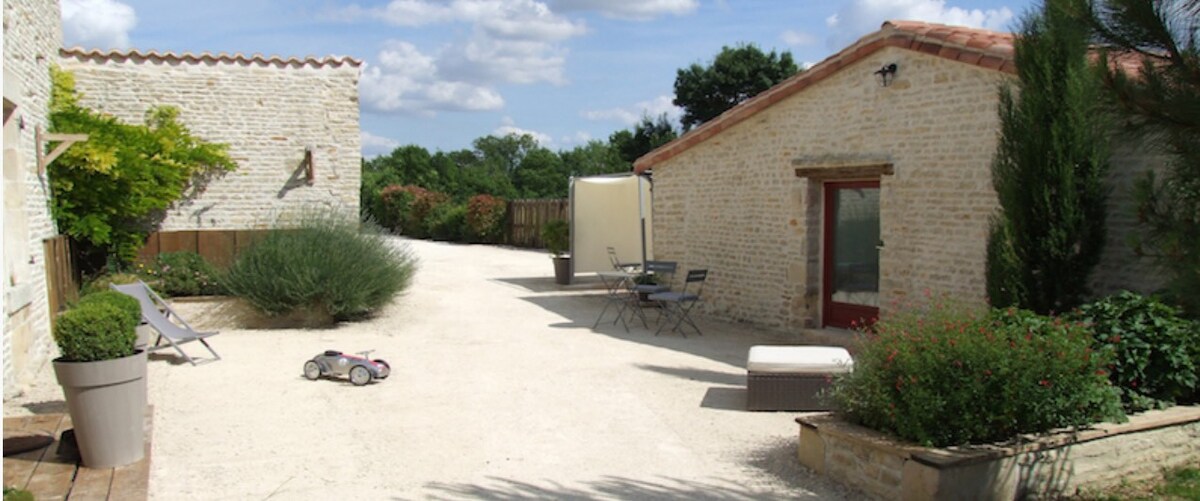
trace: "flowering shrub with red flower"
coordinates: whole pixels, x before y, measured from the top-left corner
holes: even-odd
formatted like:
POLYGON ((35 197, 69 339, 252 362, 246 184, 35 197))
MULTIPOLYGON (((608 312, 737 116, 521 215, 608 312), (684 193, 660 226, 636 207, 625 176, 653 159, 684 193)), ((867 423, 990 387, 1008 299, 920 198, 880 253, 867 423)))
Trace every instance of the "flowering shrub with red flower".
POLYGON ((1024 434, 1123 418, 1119 398, 1105 371, 1112 357, 1109 350, 1094 350, 1090 331, 1081 323, 1037 315, 1027 311, 974 308, 935 297, 926 308, 904 310, 872 325, 855 357, 854 371, 836 381, 831 396, 839 412, 848 420, 922 445, 939 446, 1004 441, 1024 434))
POLYGON ((429 217, 439 205, 445 203, 449 200, 449 196, 443 193, 431 191, 416 185, 390 185, 381 190, 380 196, 384 210, 382 215, 377 215, 379 224, 395 232, 418 238, 424 238, 429 236, 430 230, 429 217))
POLYGON ((504 199, 485 194, 473 196, 467 203, 466 222, 469 230, 474 237, 484 242, 497 242, 503 234, 503 225, 507 209, 507 203, 504 199))

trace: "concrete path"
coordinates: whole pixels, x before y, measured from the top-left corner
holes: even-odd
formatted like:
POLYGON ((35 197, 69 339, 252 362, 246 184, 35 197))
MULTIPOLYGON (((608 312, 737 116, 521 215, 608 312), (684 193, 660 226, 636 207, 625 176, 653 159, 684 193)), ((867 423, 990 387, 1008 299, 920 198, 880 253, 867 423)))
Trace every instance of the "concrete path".
POLYGON ((411 289, 376 319, 322 330, 232 330, 210 339, 224 360, 198 366, 178 365, 173 357, 156 355, 150 363, 150 401, 155 407, 155 434, 150 484, 150 499, 782 499, 843 499, 851 495, 800 468, 795 458, 797 426, 794 413, 753 413, 744 411, 745 355, 752 344, 800 344, 802 337, 765 336, 746 326, 706 320, 704 337, 655 336, 638 325, 626 333, 619 324, 590 328, 604 303, 596 282, 561 289, 553 284, 551 262, 544 252, 395 239, 420 258, 420 270, 411 289), (309 381, 300 376, 303 362, 327 348, 350 352, 372 349, 394 367, 389 380, 357 388, 344 381, 309 381))

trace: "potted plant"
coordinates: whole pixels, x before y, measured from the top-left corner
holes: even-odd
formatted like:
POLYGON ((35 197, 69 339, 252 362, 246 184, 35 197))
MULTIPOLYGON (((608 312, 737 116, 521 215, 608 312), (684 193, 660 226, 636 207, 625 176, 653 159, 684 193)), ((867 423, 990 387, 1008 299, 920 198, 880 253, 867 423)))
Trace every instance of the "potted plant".
POLYGON ((62 388, 74 429, 78 448, 84 465, 93 468, 109 468, 137 462, 144 457, 144 416, 146 404, 146 352, 134 348, 136 336, 135 329, 141 314, 115 301, 102 299, 84 302, 59 316, 54 327, 53 335, 62 355, 52 361, 57 379, 62 388))
POLYGON ((569 250, 570 241, 569 237, 570 231, 569 223, 565 220, 558 219, 549 221, 542 226, 541 233, 542 239, 554 262, 556 283, 563 285, 569 284, 571 279, 571 270, 570 257, 566 254, 569 250))

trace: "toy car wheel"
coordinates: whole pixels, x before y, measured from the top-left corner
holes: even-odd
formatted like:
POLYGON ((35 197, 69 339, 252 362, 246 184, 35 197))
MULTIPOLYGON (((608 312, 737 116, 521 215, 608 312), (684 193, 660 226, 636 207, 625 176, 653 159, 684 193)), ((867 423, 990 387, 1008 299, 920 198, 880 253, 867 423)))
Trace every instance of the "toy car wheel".
POLYGON ((316 380, 320 378, 321 374, 321 370, 319 364, 316 362, 311 360, 304 363, 304 375, 307 379, 312 380, 316 380))
POLYGON ((354 385, 361 386, 365 385, 371 382, 372 378, 371 372, 365 367, 360 365, 355 365, 349 372, 349 376, 350 380, 354 385))
POLYGON ((389 375, 390 375, 390 364, 388 364, 385 360, 381 359, 376 359, 372 361, 383 366, 385 366, 388 370, 386 371, 386 375, 382 375, 379 379, 386 379, 387 375, 389 375))

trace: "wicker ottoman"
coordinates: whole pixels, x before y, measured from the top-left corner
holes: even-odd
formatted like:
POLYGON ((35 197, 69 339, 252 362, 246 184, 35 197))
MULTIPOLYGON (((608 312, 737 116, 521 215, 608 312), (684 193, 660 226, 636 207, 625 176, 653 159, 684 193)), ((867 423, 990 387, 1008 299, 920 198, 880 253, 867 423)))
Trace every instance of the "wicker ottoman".
POLYGON ((828 404, 817 399, 818 392, 829 386, 833 375, 851 371, 853 363, 849 354, 844 348, 824 346, 753 346, 749 351, 747 366, 747 409, 754 411, 760 410, 775 411, 810 411, 829 410, 828 404))

